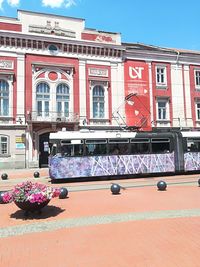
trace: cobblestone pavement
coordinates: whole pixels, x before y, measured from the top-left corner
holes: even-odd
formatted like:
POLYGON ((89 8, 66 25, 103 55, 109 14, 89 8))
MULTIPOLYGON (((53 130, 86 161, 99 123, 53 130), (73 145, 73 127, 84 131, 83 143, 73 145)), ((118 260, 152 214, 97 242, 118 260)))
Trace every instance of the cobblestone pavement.
MULTIPOLYGON (((60 267, 131 267, 196 267, 200 266, 198 258, 200 243, 200 189, 198 185, 198 175, 189 175, 185 176, 177 176, 157 177, 125 180, 78 183, 52 184, 52 186, 66 186, 69 191, 68 199, 52 199, 48 206, 44 208, 41 214, 34 213, 27 216, 12 203, 0 205, 0 266, 13 267, 53 266, 60 267), (118 195, 112 195, 110 191, 110 185, 115 182, 119 183, 123 188, 118 195), (158 191, 156 185, 161 179, 167 181, 167 191, 158 191)), ((40 178, 33 178, 31 169, 29 172, 22 171, 9 173, 9 180, 0 180, 0 190, 10 189, 14 184, 27 179, 31 179, 44 183, 51 184, 47 170, 40 170, 40 178)))

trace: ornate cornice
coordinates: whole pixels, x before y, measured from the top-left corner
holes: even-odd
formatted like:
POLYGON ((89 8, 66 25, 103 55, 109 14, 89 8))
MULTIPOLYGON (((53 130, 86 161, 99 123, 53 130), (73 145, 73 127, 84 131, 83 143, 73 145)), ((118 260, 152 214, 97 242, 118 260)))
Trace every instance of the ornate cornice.
POLYGON ((123 56, 124 51, 124 47, 122 46, 107 44, 96 44, 89 42, 80 41, 74 40, 68 40, 60 38, 42 36, 28 35, 26 34, 2 32, 0 30, 0 47, 12 48, 16 48, 38 50, 48 50, 49 44, 53 44, 59 47, 59 51, 64 53, 68 53, 84 55, 92 55, 105 57, 120 58, 123 56))

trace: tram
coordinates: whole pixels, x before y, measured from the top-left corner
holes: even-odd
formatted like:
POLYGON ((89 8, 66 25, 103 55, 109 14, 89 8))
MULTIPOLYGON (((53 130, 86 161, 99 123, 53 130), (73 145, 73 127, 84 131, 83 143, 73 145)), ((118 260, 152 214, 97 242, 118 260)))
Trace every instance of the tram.
POLYGON ((54 133, 50 133, 49 141, 52 147, 49 159, 49 175, 52 180, 66 179, 67 180, 82 179, 86 180, 108 178, 114 179, 121 178, 125 178, 143 175, 162 174, 172 174, 185 173, 193 171, 200 171, 200 132, 194 131, 183 132, 179 131, 159 132, 160 131, 146 132, 120 131, 97 131, 84 129, 79 131, 68 131, 64 130, 54 133))

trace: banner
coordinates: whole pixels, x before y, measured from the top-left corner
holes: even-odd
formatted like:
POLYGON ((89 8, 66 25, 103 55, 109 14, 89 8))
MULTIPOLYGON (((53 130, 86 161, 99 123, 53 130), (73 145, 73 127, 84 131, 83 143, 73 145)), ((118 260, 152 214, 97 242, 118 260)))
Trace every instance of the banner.
POLYGON ((147 63, 141 61, 137 61, 127 60, 125 63, 125 91, 125 99, 128 99, 125 104, 125 111, 127 127, 128 126, 138 127, 141 130, 151 130, 151 122, 150 107, 149 84, 149 72, 147 63))

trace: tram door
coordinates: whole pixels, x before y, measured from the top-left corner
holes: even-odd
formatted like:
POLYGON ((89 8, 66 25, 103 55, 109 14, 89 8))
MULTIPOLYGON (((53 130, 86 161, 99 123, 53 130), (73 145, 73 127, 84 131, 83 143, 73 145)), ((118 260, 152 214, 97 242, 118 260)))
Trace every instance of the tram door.
POLYGON ((49 146, 49 133, 45 133, 45 134, 40 135, 39 140, 39 166, 40 168, 44 168, 48 167, 48 158, 50 149, 49 146))

